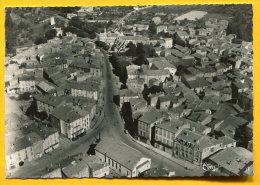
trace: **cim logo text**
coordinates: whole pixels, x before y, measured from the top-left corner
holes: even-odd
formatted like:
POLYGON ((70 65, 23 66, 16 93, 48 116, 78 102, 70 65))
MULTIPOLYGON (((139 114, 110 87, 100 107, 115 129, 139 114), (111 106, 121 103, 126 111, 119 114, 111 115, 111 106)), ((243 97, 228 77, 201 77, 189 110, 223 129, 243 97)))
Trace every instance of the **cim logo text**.
POLYGON ((208 171, 212 171, 213 172, 217 171, 217 167, 211 164, 205 162, 204 164, 203 162, 203 167, 202 165, 203 170, 208 171))

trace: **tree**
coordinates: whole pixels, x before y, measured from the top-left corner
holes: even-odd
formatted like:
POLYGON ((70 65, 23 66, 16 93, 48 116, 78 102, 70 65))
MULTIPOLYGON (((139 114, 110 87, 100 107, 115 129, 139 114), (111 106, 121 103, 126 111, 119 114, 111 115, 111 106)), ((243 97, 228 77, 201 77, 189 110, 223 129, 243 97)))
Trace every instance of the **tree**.
POLYGON ((108 50, 109 48, 109 47, 105 42, 101 41, 95 41, 96 46, 103 48, 104 50, 108 50))
POLYGON ((126 55, 129 56, 135 57, 136 55, 136 49, 137 49, 135 44, 134 44, 131 42, 129 42, 126 47, 126 48, 130 48, 126 51, 126 55))
POLYGON ((81 28, 84 26, 83 22, 80 21, 79 17, 72 17, 70 21, 69 22, 69 26, 75 27, 80 29, 81 28))
POLYGON ((144 52, 143 43, 137 43, 136 51, 136 55, 144 54, 144 52))
POLYGON ((56 36, 57 32, 55 29, 51 29, 49 30, 45 33, 45 37, 47 40, 51 40, 52 39, 56 36))
POLYGON ((252 19, 250 16, 246 16, 246 13, 236 12, 235 14, 234 12, 234 17, 229 23, 227 29, 227 34, 236 34, 238 39, 241 39, 247 41, 252 41, 252 19))
POLYGON ((10 15, 10 9, 7 9, 6 13, 5 22, 5 27, 6 43, 6 53, 15 53, 15 48, 13 47, 17 44, 16 43, 17 34, 15 30, 16 28, 15 29, 15 24, 12 19, 10 15))
POLYGON ((44 24, 43 27, 45 29, 47 29, 49 26, 49 24, 44 24))
POLYGON ((142 64, 148 65, 148 63, 146 59, 146 57, 144 53, 141 54, 137 56, 139 57, 135 58, 137 59, 132 62, 136 65, 140 65, 138 66, 144 65, 142 64))
POLYGON ((113 23, 111 20, 107 23, 106 28, 109 28, 113 23))
POLYGON ((186 45, 185 41, 183 41, 176 33, 174 34, 172 40, 173 38, 173 43, 174 43, 181 46, 185 47, 185 43, 186 45))
POLYGON ((28 26, 24 21, 20 21, 19 25, 18 23, 18 28, 22 30, 28 28, 28 26))
POLYGON ((47 41, 47 39, 46 38, 42 36, 38 36, 38 38, 37 36, 34 42, 34 44, 39 45, 40 44, 48 42, 47 41))
POLYGON ((143 47, 144 53, 146 57, 153 57, 157 56, 156 52, 152 44, 148 45, 150 44, 145 44, 143 47))
POLYGON ((117 75, 122 83, 125 84, 127 80, 127 73, 126 66, 120 61, 119 60, 118 55, 116 53, 112 53, 112 55, 109 59, 114 69, 114 74, 117 75))
POLYGON ((149 25, 149 29, 148 27, 149 31, 153 34, 156 34, 157 32, 156 23, 155 25, 154 21, 151 21, 149 25))
POLYGON ((245 147, 246 148, 248 144, 249 141, 252 140, 252 133, 248 131, 248 128, 247 130, 246 125, 241 125, 243 126, 239 126, 235 131, 235 133, 234 138, 235 138, 237 142, 237 146, 245 147))

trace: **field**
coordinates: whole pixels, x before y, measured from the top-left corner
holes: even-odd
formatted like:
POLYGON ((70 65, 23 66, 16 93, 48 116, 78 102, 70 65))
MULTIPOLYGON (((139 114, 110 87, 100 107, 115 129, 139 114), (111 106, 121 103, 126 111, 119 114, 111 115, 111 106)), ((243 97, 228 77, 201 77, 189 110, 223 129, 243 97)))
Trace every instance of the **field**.
POLYGON ((200 19, 204 17, 207 13, 208 12, 202 11, 191 11, 187 13, 182 15, 175 18, 174 20, 186 20, 184 19, 195 21, 196 19, 200 19))

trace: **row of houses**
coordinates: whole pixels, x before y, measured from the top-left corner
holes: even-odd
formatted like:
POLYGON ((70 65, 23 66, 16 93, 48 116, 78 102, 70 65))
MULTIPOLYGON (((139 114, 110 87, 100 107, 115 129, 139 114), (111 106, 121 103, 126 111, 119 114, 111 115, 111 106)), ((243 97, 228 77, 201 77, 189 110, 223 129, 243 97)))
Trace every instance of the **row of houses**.
POLYGON ((60 138, 59 133, 57 129, 43 126, 39 123, 32 123, 32 124, 21 127, 19 134, 16 131, 6 137, 6 169, 10 170, 23 165, 26 162, 35 160, 52 151, 56 149, 60 146, 60 138))

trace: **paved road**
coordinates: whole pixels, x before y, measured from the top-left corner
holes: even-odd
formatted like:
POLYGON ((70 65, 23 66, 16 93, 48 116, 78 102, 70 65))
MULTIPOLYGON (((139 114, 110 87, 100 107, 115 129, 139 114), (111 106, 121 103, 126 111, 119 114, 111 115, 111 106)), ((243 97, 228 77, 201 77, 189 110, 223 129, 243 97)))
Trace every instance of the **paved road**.
POLYGON ((119 20, 116 24, 115 26, 117 27, 114 29, 115 32, 118 28, 118 26, 120 26, 124 21, 126 19, 133 13, 135 13, 141 10, 143 10, 151 7, 153 6, 146 6, 141 8, 140 8, 136 10, 134 10, 130 12, 119 20))
MULTIPOLYGON (((163 165, 169 169, 176 171, 176 175, 181 176, 187 176, 202 175, 201 171, 194 171, 188 170, 176 163, 166 158, 147 149, 133 141, 132 140, 128 135, 123 132, 124 128, 123 127, 122 120, 120 116, 119 111, 117 107, 113 102, 112 104, 112 99, 113 95, 112 92, 114 92, 116 87, 115 86, 113 82, 111 66, 108 61, 108 57, 104 50, 103 53, 107 60, 106 61, 105 66, 106 72, 105 70, 106 82, 106 88, 107 86, 105 97, 106 95, 106 102, 104 107, 106 115, 106 117, 108 121, 106 125, 105 124, 106 129, 105 131, 112 137, 125 143, 129 146, 136 149, 140 151, 146 156, 152 159, 152 166, 154 167, 159 165, 163 165)), ((103 130, 103 136, 106 135, 103 130)))
MULTIPOLYGON (((14 178, 38 177, 44 174, 46 168, 51 166, 56 163, 56 164, 70 156, 80 153, 86 153, 92 143, 93 143, 100 133, 101 139, 107 137, 112 137, 118 140, 123 142, 129 146, 137 150, 141 151, 144 155, 152 159, 152 167, 159 166, 164 166, 170 169, 175 171, 177 176, 188 176, 201 175, 201 171, 194 171, 188 170, 176 163, 166 158, 147 149, 133 141, 131 137, 123 132, 124 128, 121 117, 120 118, 118 107, 112 102, 113 94, 116 90, 113 79, 113 75, 107 54, 103 51, 106 61, 104 67, 104 76, 105 80, 104 95, 105 100, 104 105, 105 118, 102 122, 98 123, 83 137, 73 142, 69 141, 61 147, 55 150, 49 154, 35 161, 30 162, 25 164, 25 166, 16 171, 11 173, 9 177, 14 178)), ((63 138, 63 142, 67 140, 63 138)))

